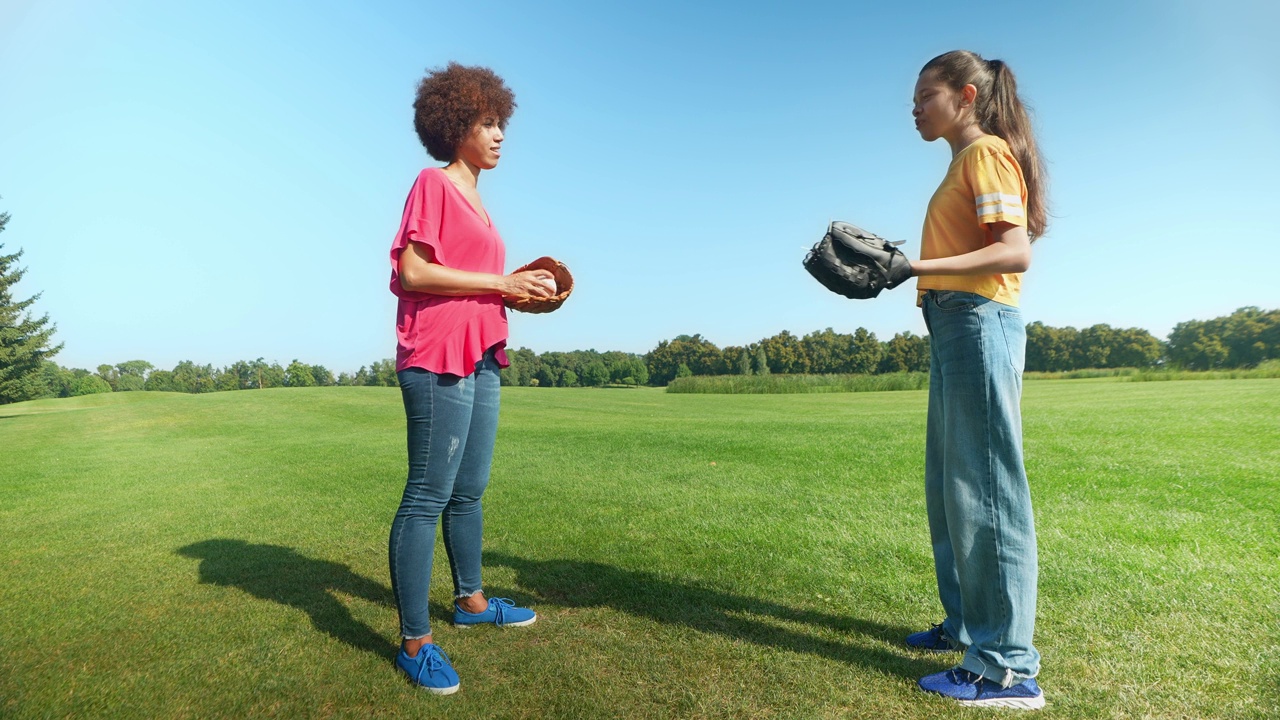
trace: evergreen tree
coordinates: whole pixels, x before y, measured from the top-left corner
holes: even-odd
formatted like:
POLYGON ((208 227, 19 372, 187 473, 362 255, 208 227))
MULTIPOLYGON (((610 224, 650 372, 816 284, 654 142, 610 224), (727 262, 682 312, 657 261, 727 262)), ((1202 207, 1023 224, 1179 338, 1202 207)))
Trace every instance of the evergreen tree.
MULTIPOLYGON (((0 254, 0 404, 22 401, 45 394, 48 390, 41 371, 43 363, 62 349, 62 344, 50 345, 56 326, 50 325, 48 315, 33 320, 28 308, 40 297, 39 293, 25 301, 14 301, 11 288, 25 275, 25 269, 16 267, 16 263, 23 253, 20 249, 16 254, 6 255, 0 254)), ((11 218, 8 213, 0 213, 0 233, 11 218)))

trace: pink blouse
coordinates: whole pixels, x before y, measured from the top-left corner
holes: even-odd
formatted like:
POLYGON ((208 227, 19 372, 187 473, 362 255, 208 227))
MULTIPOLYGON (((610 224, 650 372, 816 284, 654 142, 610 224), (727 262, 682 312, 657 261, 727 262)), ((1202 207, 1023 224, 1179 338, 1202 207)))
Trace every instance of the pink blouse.
POLYGON ((392 269, 390 289, 399 299, 397 313, 397 371, 412 367, 459 376, 470 376, 488 348, 497 346, 496 359, 503 368, 509 365, 504 349, 508 336, 508 323, 501 295, 493 294, 452 297, 404 290, 400 284, 399 257, 410 241, 431 247, 436 262, 446 267, 475 272, 503 274, 506 249, 497 230, 487 223, 439 168, 428 168, 420 173, 408 195, 401 224, 390 251, 392 269))

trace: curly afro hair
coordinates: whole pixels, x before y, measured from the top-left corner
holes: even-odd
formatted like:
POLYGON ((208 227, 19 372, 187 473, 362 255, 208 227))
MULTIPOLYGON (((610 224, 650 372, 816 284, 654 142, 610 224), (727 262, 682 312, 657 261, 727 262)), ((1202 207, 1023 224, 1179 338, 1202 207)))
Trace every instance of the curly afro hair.
POLYGON ((443 162, 453 162, 458 148, 482 117, 495 116, 503 130, 516 106, 514 95, 501 78, 488 67, 466 66, 451 61, 446 68, 430 70, 419 84, 414 105, 414 125, 419 138, 431 157, 443 162))

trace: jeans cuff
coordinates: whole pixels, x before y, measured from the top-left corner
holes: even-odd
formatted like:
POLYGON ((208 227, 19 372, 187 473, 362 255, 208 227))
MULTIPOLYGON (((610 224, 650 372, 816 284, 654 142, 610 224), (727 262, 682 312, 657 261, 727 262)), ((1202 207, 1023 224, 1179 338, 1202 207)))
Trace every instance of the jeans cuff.
POLYGON ((455 601, 468 598, 473 596, 482 592, 482 589, 477 589, 477 590, 466 592, 455 592, 455 601))
POLYGON ((1008 688, 1033 678, 1040 672, 1038 666, 1031 674, 1019 673, 1010 668, 1003 668, 985 663, 980 659, 967 654, 960 665, 961 668, 978 675, 990 681, 1000 684, 1002 688, 1008 688))

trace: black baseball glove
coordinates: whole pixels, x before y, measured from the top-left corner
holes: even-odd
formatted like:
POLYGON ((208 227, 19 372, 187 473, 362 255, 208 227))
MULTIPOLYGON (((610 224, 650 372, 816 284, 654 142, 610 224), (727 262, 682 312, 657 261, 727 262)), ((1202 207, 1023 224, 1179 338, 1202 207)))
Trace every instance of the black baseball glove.
POLYGON ((834 221, 826 234, 808 253, 803 262, 805 269, 824 286, 833 292, 852 299, 867 299, 876 297, 884 288, 892 289, 912 276, 909 259, 896 247, 903 241, 891 242, 848 223, 834 221))

